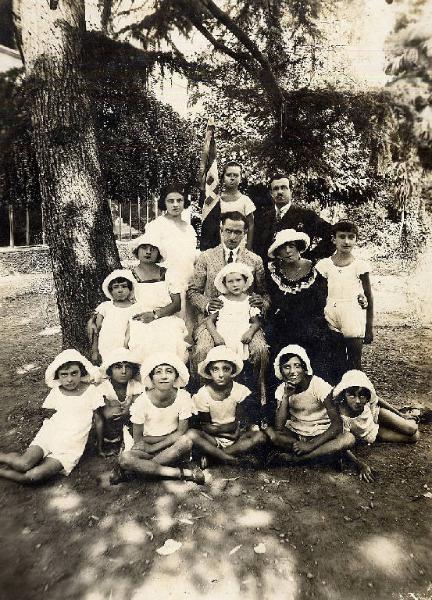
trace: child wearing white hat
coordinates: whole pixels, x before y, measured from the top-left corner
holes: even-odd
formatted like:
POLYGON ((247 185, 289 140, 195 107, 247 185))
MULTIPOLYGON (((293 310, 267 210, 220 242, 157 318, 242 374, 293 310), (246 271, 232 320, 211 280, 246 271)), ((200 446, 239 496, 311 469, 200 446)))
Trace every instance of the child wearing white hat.
POLYGON ((223 303, 222 307, 206 319, 206 326, 212 336, 215 346, 225 345, 238 354, 242 360, 247 360, 249 356, 248 346, 256 332, 260 329, 260 310, 250 305, 247 291, 253 283, 253 273, 249 266, 240 262, 233 262, 225 265, 217 274, 214 283, 215 287, 222 294, 218 297, 223 303))
POLYGON ((102 283, 102 289, 108 300, 98 305, 95 310, 95 319, 94 328, 92 328, 92 339, 91 358, 96 363, 103 362, 112 350, 125 347, 126 333, 129 321, 135 310, 133 296, 134 282, 134 278, 130 270, 122 269, 117 269, 108 275, 102 283))
POLYGON ((76 350, 69 349, 61 352, 46 369, 45 378, 46 383, 51 389, 42 406, 45 409, 56 411, 49 419, 45 419, 41 428, 22 456, 15 453, 0 453, 0 477, 26 484, 35 484, 53 477, 57 474, 69 475, 83 454, 92 423, 93 413, 98 407, 103 405, 103 399, 98 390, 91 382, 98 378, 98 369, 76 350))
MULTIPOLYGON (((192 416, 194 409, 190 395, 184 388, 189 379, 189 373, 183 362, 173 353, 164 352, 151 354, 141 366, 141 378, 146 390, 133 403, 130 410, 133 433, 134 445, 131 450, 120 454, 119 459, 120 472, 115 474, 116 479, 122 472, 134 473, 142 476, 189 480, 199 484, 204 484, 204 475, 200 469, 186 469, 177 466, 185 457, 189 457, 192 447, 192 441, 187 437, 188 419, 192 416)), ((112 478, 113 483, 119 480, 112 478)))
MULTIPOLYGON (((341 415, 344 432, 350 432, 355 438, 357 443, 372 444, 377 440, 386 442, 409 443, 415 443, 419 438, 418 427, 415 421, 407 418, 395 408, 384 400, 378 398, 374 387, 370 380, 365 373, 359 370, 350 370, 345 373, 340 381, 333 390, 334 402, 341 415)), ((357 458, 352 452, 348 451, 347 456, 358 468, 360 479, 371 483, 374 479, 373 471, 366 462, 357 458)))
POLYGON ((140 366, 139 361, 131 351, 125 348, 119 348, 110 353, 100 368, 100 372, 103 379, 98 388, 104 400, 104 406, 98 408, 94 415, 98 454, 104 458, 118 453, 122 447, 132 448, 133 442, 129 429, 131 430, 130 417, 130 407, 133 401, 142 393, 143 389, 140 379, 140 366))
MULTIPOLYGON (((226 346, 221 345, 213 348, 209 351, 206 358, 198 366, 198 374, 208 382, 199 389, 193 398, 197 409, 201 426, 200 430, 191 429, 187 434, 192 440, 194 445, 204 453, 204 459, 209 456, 226 463, 232 464, 238 462, 236 457, 266 442, 266 436, 259 431, 240 432, 240 418, 241 404, 252 394, 247 387, 234 381, 235 377, 240 373, 243 367, 243 362, 237 353, 226 346)), ((200 465, 205 467, 206 459, 200 465)))
POLYGON ((333 403, 332 388, 327 382, 313 374, 309 358, 305 350, 299 345, 291 344, 281 349, 274 362, 275 376, 282 381, 275 393, 277 404, 275 428, 269 427, 264 430, 272 444, 284 452, 273 456, 277 463, 293 464, 339 453, 353 446, 355 439, 349 432, 343 432, 341 419, 333 403))

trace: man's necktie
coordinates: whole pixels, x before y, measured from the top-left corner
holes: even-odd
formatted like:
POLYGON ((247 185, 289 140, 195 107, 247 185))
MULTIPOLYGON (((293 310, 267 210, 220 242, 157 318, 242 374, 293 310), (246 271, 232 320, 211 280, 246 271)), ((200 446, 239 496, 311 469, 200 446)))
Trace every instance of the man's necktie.
POLYGON ((227 263, 231 263, 233 262, 233 258, 234 256, 233 251, 230 251, 229 254, 228 258, 227 263))

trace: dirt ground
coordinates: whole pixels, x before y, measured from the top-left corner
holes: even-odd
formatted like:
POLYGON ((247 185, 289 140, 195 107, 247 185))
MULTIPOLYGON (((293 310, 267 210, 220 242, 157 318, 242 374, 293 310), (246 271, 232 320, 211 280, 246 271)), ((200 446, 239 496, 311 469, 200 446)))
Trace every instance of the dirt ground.
MULTIPOLYGON (((0 560, 1 599, 8 600, 64 599, 85 600, 157 600, 242 598, 246 600, 296 600, 306 598, 337 600, 377 599, 432 599, 432 498, 430 425, 421 425, 422 438, 416 446, 380 445, 359 451, 380 471, 377 483, 363 484, 348 466, 333 465, 249 471, 223 467, 209 469, 213 480, 203 487, 181 482, 132 482, 110 487, 98 487, 97 476, 110 470, 112 463, 96 457, 90 449, 72 475, 32 489, 0 480, 1 541, 0 560), (169 538, 182 544, 172 555, 162 556, 155 551, 169 538)), ((17 293, 11 280, 0 282, 1 378, 2 400, 0 426, 2 450, 23 450, 43 421, 40 408, 46 392, 43 380, 43 370, 60 348, 55 304, 49 281, 44 281, 44 293, 30 293, 24 284, 17 293)), ((421 402, 431 407, 431 366, 432 328, 420 327, 406 298, 404 279, 391 276, 378 280, 377 307, 378 314, 375 343, 365 349, 365 368, 382 396, 399 406, 421 402)))

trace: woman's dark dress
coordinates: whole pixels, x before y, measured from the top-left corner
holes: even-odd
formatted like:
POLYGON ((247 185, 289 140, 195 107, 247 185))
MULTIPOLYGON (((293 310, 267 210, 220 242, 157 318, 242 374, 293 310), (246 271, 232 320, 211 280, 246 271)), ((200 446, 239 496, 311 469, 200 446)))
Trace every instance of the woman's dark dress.
POLYGON ((284 276, 279 267, 277 261, 269 261, 268 266, 268 287, 271 299, 271 306, 268 316, 268 328, 266 332, 273 358, 277 355, 281 348, 289 344, 297 344, 303 347, 309 356, 314 373, 330 383, 335 383, 337 365, 341 341, 338 336, 333 334, 328 327, 324 317, 324 311, 327 295, 327 281, 312 267, 308 274, 297 280, 293 281, 284 276))

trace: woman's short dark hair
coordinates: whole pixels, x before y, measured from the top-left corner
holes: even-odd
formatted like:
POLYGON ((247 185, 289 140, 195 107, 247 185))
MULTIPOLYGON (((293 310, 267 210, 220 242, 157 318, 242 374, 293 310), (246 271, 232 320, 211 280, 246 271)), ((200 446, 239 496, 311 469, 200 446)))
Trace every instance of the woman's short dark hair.
POLYGON ((66 369, 74 365, 76 365, 80 368, 81 377, 88 375, 88 373, 85 367, 81 362, 75 361, 70 361, 63 364, 55 370, 54 379, 58 379, 59 377, 59 371, 65 369, 66 369))
POLYGON ((302 358, 296 354, 288 353, 282 355, 279 360, 279 369, 281 369, 283 365, 287 363, 292 357, 298 358, 304 371, 307 372, 308 368, 306 364, 302 358))
MULTIPOLYGON (((204 370, 206 374, 210 376, 210 366, 216 362, 222 362, 218 360, 219 361, 210 361, 207 365, 204 370)), ((223 360, 223 362, 225 362, 229 364, 230 365, 232 369, 232 373, 235 373, 236 369, 236 365, 232 362, 227 360, 223 360)))
POLYGON ((275 255, 278 256, 279 251, 285 246, 289 243, 295 244, 294 245, 299 252, 303 252, 305 251, 307 246, 305 240, 300 239, 302 240, 293 240, 292 242, 288 242, 283 244, 277 248, 274 252, 275 255))
POLYGON ((241 221, 244 223, 246 232, 248 229, 248 222, 246 216, 241 213, 238 211, 229 211, 221 214, 220 219, 220 224, 224 224, 227 219, 229 219, 235 221, 241 221))
POLYGON ((183 197, 184 201, 184 208, 186 208, 190 205, 190 201, 187 196, 187 192, 184 185, 179 182, 174 182, 162 188, 160 196, 158 200, 158 206, 159 210, 164 211, 166 210, 166 198, 168 194, 173 193, 178 193, 183 197))
POLYGON ((112 293, 113 285, 116 284, 120 284, 127 283, 127 286, 130 291, 132 291, 133 286, 131 281, 129 279, 122 277, 117 277, 109 282, 108 287, 108 291, 112 293))
MULTIPOLYGON (((127 361, 122 361, 120 362, 125 362, 131 366, 132 370, 132 377, 134 377, 139 373, 140 369, 140 365, 138 364, 127 361)), ((108 377, 112 377, 112 367, 118 363, 113 363, 113 365, 111 365, 107 368, 106 372, 108 377)))
POLYGON ((357 238, 359 234, 358 226, 352 222, 345 220, 341 220, 333 225, 332 228, 332 232, 334 236, 338 232, 343 232, 352 233, 356 235, 357 238))

